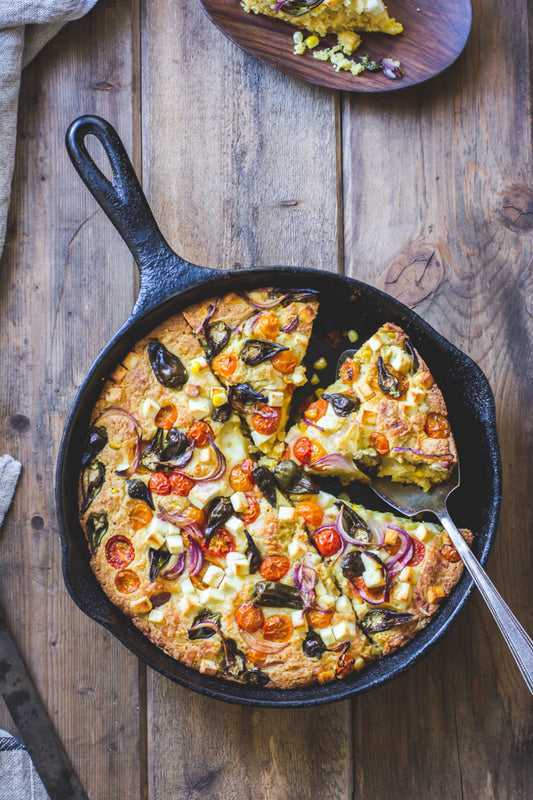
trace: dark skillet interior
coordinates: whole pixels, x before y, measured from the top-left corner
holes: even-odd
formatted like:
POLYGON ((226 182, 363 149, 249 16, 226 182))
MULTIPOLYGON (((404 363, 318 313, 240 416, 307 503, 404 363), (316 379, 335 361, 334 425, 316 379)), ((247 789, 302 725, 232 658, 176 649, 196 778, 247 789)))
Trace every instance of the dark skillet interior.
MULTIPOLYGON (((475 532, 473 550, 482 564, 487 560, 496 533, 501 499, 501 470, 493 396, 485 375, 470 358, 453 346, 412 311, 381 291, 355 280, 322 271, 279 267, 224 273, 190 265, 171 252, 158 231, 117 136, 109 124, 91 116, 75 121, 69 130, 85 135, 87 131, 101 137, 111 160, 118 189, 114 183, 95 188, 95 183, 104 184, 101 174, 89 174, 87 163, 76 164, 77 152, 69 152, 80 174, 133 250, 141 270, 141 293, 131 317, 95 361, 75 400, 63 436, 57 465, 56 498, 63 551, 64 579, 72 598, 85 613, 103 625, 147 664, 182 685, 214 698, 247 705, 284 707, 313 705, 341 700, 377 686, 401 674, 433 646, 455 620, 466 603, 473 583, 466 573, 431 623, 402 649, 342 681, 302 689, 272 690, 236 683, 200 674, 168 656, 153 644, 108 599, 90 569, 88 547, 78 519, 77 491, 80 460, 92 410, 105 379, 135 343, 168 317, 205 297, 260 287, 312 288, 319 290, 320 307, 306 361, 310 375, 314 359, 325 354, 329 367, 320 375, 324 386, 333 379, 338 354, 350 344, 342 337, 335 348, 331 346, 331 333, 355 328, 361 343, 387 320, 402 326, 429 366, 444 395, 457 444, 461 466, 461 487, 452 496, 449 507, 456 523, 475 532)), ((386 508, 369 489, 357 484, 347 490, 353 500, 377 509, 386 508)), ((78 142, 82 162, 90 158, 78 142)), ((339 485, 323 483, 324 487, 339 491, 339 485)))

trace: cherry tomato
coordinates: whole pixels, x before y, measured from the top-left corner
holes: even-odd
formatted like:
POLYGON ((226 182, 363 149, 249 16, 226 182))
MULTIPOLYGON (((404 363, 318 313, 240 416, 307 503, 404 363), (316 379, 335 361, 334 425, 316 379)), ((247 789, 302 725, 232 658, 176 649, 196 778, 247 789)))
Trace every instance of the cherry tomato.
POLYGON ((246 525, 253 523, 258 517, 260 513, 260 508, 259 504, 254 495, 250 493, 246 493, 246 498, 248 503, 248 507, 246 515, 243 519, 243 523, 246 525))
POLYGON ((322 557, 329 557, 337 553, 341 546, 341 539, 335 528, 330 527, 321 530, 315 534, 314 541, 322 557))
POLYGON ((253 478, 251 475, 251 469, 253 469, 253 463, 250 459, 246 459, 241 464, 234 467, 231 471, 229 479, 231 488, 235 491, 242 491, 244 492, 253 490, 254 482, 253 478), (248 467, 248 461, 252 465, 250 470, 248 467))
POLYGON ((451 563, 455 563, 460 562, 461 558, 458 552, 452 545, 446 544, 441 548, 441 552, 445 559, 451 563))
POLYGON ((428 413, 425 424, 425 431, 428 437, 435 438, 446 438, 450 432, 450 426, 446 417, 438 413, 428 413))
POLYGON ((134 571, 127 569, 122 569, 116 574, 115 581, 115 585, 118 591, 125 594, 131 593, 137 590, 140 584, 140 580, 138 576, 134 571))
POLYGON ((424 544, 417 539, 412 539, 414 546, 414 551, 413 555, 411 559, 406 566, 415 566, 419 564, 423 559, 425 555, 425 548, 424 544))
POLYGON ((324 610, 316 608, 317 609, 311 609, 307 611, 307 619, 310 626, 316 628, 323 628, 329 625, 334 613, 333 609, 324 610))
POLYGON ((289 351, 281 351, 272 357, 271 362, 276 370, 283 374, 288 374, 292 373, 298 364, 296 356, 289 351))
POLYGON ((255 633, 263 627, 264 621, 263 611, 252 603, 247 603, 240 606, 235 613, 235 619, 239 628, 250 633, 255 633))
POLYGON ((203 421, 196 421, 190 427, 188 433, 189 437, 193 439, 197 447, 203 447, 209 444, 209 436, 214 437, 213 431, 210 425, 203 421))
POLYGON ((205 512, 193 505, 189 505, 180 513, 184 516, 188 517, 193 522, 199 525, 203 529, 205 527, 207 520, 205 512))
POLYGON ((195 484, 195 480, 176 472, 170 474, 169 477, 171 485, 171 492, 180 496, 187 496, 195 484))
POLYGON ((377 451, 379 455, 385 455, 389 453, 390 447, 388 440, 385 436, 379 433, 375 432, 370 435, 370 440, 373 445, 377 451))
POLYGON ((337 679, 341 679, 345 677, 350 674, 353 670, 355 665, 355 660, 347 654, 348 646, 345 651, 341 653, 336 662, 335 669, 335 675, 337 679))
POLYGON ((238 363, 237 357, 232 354, 225 354, 221 353, 211 360, 211 365, 214 371, 225 378, 229 378, 234 373, 238 363))
POLYGON ((234 551, 236 547, 235 539, 232 534, 227 531, 223 528, 219 528, 210 538, 208 544, 204 549, 206 553, 218 557, 225 557, 230 552, 234 551))
POLYGON ((339 371, 339 376, 344 384, 351 384, 358 377, 359 373, 359 366, 353 359, 349 358, 344 361, 339 371))
POLYGON ((170 478, 164 472, 155 472, 151 474, 149 481, 149 489, 153 494, 162 495, 167 495, 171 493, 172 489, 170 478))
POLYGON ((273 615, 267 619, 263 627, 263 635, 266 640, 277 642, 287 642, 292 636, 294 629, 291 621, 287 616, 279 614, 281 615, 273 615))
POLYGON ((135 556, 135 551, 133 546, 129 539, 121 535, 114 535, 107 543, 105 549, 106 558, 109 564, 116 569, 120 569, 129 565, 133 560, 135 556))
POLYGON ((153 513, 147 504, 140 502, 133 506, 129 513, 129 521, 131 526, 134 531, 137 531, 149 524, 153 517, 153 513))
POLYGON ((308 525, 314 529, 318 527, 322 521, 324 515, 324 511, 319 504, 313 501, 304 501, 297 504, 295 508, 297 513, 303 518, 308 525))
POLYGON ((308 407, 305 412, 305 417, 314 422, 315 422, 322 418, 326 413, 328 409, 328 402, 322 398, 319 398, 308 407))
POLYGON ((300 437, 294 445, 293 450, 294 455, 303 465, 309 465, 323 456, 326 455, 326 450, 321 445, 314 442, 307 437, 300 437))
POLYGON ((259 433, 265 435, 270 435, 276 432, 279 426, 281 415, 281 409, 266 405, 258 406, 257 413, 252 414, 252 424, 254 429, 259 433))
POLYGON ((262 336, 267 339, 273 340, 277 337, 279 329, 279 321, 276 315, 272 312, 267 312, 269 313, 262 314, 257 320, 254 327, 254 331, 256 331, 262 336))
POLYGON ((290 560, 286 557, 281 555, 279 556, 266 556, 261 562, 259 569, 260 574, 265 580, 272 581, 279 581, 287 574, 290 568, 291 564, 290 560))
POLYGON ((170 404, 171 405, 166 405, 160 408, 155 417, 154 422, 157 427, 169 430, 177 418, 177 410, 175 406, 170 404))

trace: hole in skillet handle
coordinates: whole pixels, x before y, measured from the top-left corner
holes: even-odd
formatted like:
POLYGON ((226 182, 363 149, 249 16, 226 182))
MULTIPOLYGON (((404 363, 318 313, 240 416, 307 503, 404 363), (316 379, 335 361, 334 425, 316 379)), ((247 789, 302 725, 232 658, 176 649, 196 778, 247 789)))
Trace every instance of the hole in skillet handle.
POLYGON ((130 322, 172 295, 200 282, 218 277, 219 271, 193 265, 178 256, 166 242, 155 220, 121 140, 111 123, 97 116, 85 115, 72 122, 67 131, 65 141, 69 156, 80 177, 120 234, 131 252, 138 266, 141 280, 139 293, 130 322), (85 142, 86 136, 95 136, 102 146, 109 161, 112 173, 112 181, 105 176, 88 151, 85 142))

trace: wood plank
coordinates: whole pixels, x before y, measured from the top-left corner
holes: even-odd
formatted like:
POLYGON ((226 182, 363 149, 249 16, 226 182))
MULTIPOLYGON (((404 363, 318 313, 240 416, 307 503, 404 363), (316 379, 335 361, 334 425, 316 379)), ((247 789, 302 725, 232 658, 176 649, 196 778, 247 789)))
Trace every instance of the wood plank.
MULTIPOLYGON (((531 114, 527 3, 517 3, 511 16, 500 1, 474 4, 474 30, 464 55, 446 75, 423 88, 384 99, 345 99, 343 126, 346 245, 346 271, 392 293, 415 308, 444 335, 467 352, 483 367, 495 391, 504 470, 504 502, 500 530, 488 572, 530 633, 533 629, 533 613, 530 602, 531 527, 533 520, 530 498, 533 487, 528 462, 533 436, 524 412, 533 399, 530 375, 532 322, 531 308, 532 209, 531 114)), ((384 796, 394 787, 394 798, 522 798, 531 795, 533 764, 526 751, 531 737, 530 696, 490 616, 477 595, 458 624, 437 650, 401 679, 354 702, 355 797, 384 796), (375 754, 387 738, 387 770, 378 765, 375 754)))
POLYGON ((67 594, 61 575, 61 554, 54 503, 54 476, 56 455, 65 418, 80 383, 100 348, 128 315, 134 298, 132 261, 114 230, 80 181, 66 156, 63 140, 67 125, 80 113, 97 112, 118 126, 127 145, 131 148, 138 64, 132 57, 132 44, 138 36, 138 4, 123 0, 100 2, 88 17, 67 27, 40 55, 24 74, 20 106, 19 141, 7 246, 3 260, 0 323, 4 352, 1 387, 2 434, 6 449, 21 460, 24 469, 14 505, 1 535, 1 592, 3 609, 54 725, 88 793, 99 800, 141 797, 139 769, 124 769, 124 764, 139 764, 138 662, 113 637, 82 614, 67 594))
MULTIPOLYGON (((304 265, 336 270, 338 264, 336 164, 336 96, 284 77, 247 56, 230 43, 206 20, 198 4, 163 2, 146 4, 143 22, 143 178, 153 209, 167 238, 180 255, 198 264, 231 269, 268 264, 304 265)), ((284 797, 315 798, 317 786, 328 786, 328 796, 341 799, 350 797, 350 768, 346 753, 348 704, 342 704, 315 712, 254 710, 222 704, 185 691, 153 673, 148 673, 150 799, 203 797, 264 798, 284 797)))

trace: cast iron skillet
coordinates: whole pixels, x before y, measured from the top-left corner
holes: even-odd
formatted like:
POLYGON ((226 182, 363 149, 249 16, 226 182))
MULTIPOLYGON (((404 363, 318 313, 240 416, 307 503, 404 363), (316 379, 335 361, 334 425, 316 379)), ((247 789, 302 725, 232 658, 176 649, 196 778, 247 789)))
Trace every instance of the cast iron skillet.
MULTIPOLYGON (((177 683, 211 697, 246 705, 280 707, 314 705, 344 699, 380 685, 405 671, 437 642, 464 608, 473 584, 466 573, 430 625, 402 649, 345 680, 303 689, 275 690, 239 684, 201 674, 174 660, 150 642, 106 597, 90 570, 87 544, 78 520, 77 487, 81 455, 92 409, 106 377, 133 345, 170 315, 210 295, 265 286, 312 288, 320 290, 320 309, 308 358, 313 361, 319 353, 329 353, 332 373, 335 359, 324 338, 325 331, 356 328, 362 341, 386 320, 401 324, 425 358, 445 396, 461 460, 462 487, 452 496, 452 513, 458 525, 471 528, 475 534, 474 550, 482 565, 486 562, 495 536, 501 502, 501 470, 492 392, 485 376, 471 359, 454 347, 411 310, 380 291, 359 281, 318 270, 276 267, 224 273, 190 264, 172 251, 160 233, 118 135, 108 122, 93 116, 83 116, 71 124, 66 137, 66 146, 78 173, 125 240, 140 269, 140 291, 131 316, 96 359, 76 397, 62 438, 57 467, 56 498, 63 551, 64 580, 73 599, 86 614, 98 621, 146 663, 177 683), (92 133, 102 144, 112 167, 112 183, 102 174, 85 148, 85 138, 92 133)), ((353 498, 379 508, 376 498, 364 486, 350 489, 353 498)))

